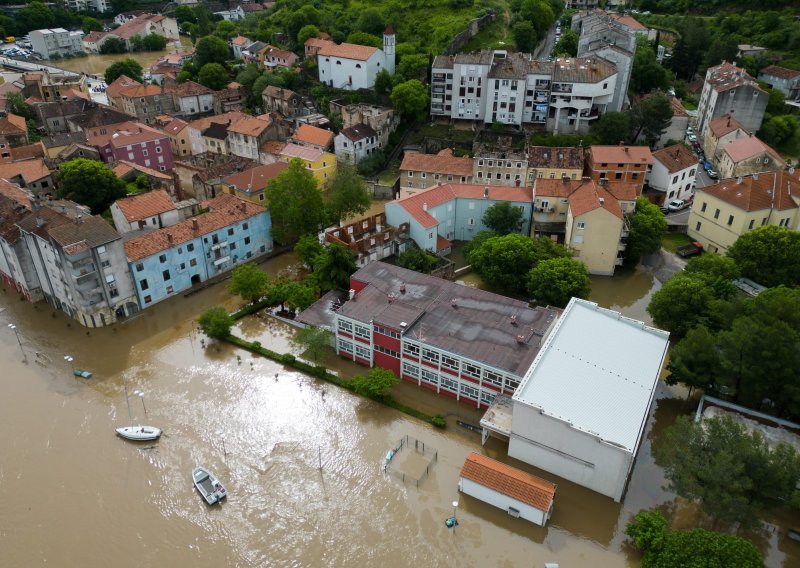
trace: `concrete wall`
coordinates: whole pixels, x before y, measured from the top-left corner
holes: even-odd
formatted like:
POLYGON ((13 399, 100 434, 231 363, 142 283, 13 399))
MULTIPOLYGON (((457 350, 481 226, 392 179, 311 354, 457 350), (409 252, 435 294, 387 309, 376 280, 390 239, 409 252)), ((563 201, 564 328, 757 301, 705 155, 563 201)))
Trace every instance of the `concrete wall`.
POLYGON ((466 478, 460 477, 458 486, 460 491, 477 499, 484 502, 506 511, 511 507, 519 511, 519 517, 534 523, 540 526, 544 526, 549 518, 549 511, 543 511, 503 494, 486 487, 466 478))
POLYGON ((625 450, 601 442, 598 438, 570 427, 567 423, 540 413, 539 409, 514 401, 513 406, 512 431, 509 444, 508 455, 600 493, 620 502, 623 494, 633 456, 625 450))

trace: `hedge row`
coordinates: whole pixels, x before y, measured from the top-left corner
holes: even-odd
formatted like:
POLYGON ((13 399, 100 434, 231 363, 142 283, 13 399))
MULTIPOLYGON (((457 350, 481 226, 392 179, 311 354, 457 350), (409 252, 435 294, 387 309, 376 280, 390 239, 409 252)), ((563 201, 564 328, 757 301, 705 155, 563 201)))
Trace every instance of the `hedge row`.
MULTIPOLYGON (((225 340, 230 343, 254 353, 259 354, 272 360, 311 376, 327 381, 355 393, 351 381, 343 379, 328 371, 325 367, 312 365, 296 359, 293 355, 278 353, 264 347, 257 341, 249 342, 230 334, 225 340)), ((371 399, 440 428, 446 428, 446 419, 441 415, 428 415, 414 408, 396 401, 392 396, 385 397, 368 397, 371 399)), ((242 309, 237 314, 252 307, 251 313, 262 308, 255 304, 242 309)), ((233 314, 234 319, 237 319, 237 315, 233 314)))

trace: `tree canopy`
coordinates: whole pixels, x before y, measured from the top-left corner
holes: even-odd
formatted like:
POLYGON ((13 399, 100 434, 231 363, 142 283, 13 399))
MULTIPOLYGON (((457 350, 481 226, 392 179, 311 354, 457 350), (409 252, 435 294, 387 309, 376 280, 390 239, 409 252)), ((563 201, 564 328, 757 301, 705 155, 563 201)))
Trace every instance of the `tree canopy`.
POLYGON ((326 218, 322 196, 317 186, 317 182, 312 173, 305 169, 305 164, 302 160, 295 158, 289 162, 289 167, 283 171, 276 177, 269 181, 265 192, 268 200, 273 226, 273 235, 280 243, 290 243, 305 234, 315 234, 325 222, 326 218))
POLYGON ((591 135, 597 138, 600 144, 611 145, 615 145, 629 140, 631 128, 631 121, 629 113, 617 112, 605 112, 601 117, 594 122, 590 128, 591 135))
POLYGON ((773 225, 765 225, 742 234, 726 253, 739 267, 743 275, 767 287, 772 287, 781 285, 790 286, 797 286, 800 282, 800 233, 792 229, 773 225))
POLYGON ((340 222, 353 216, 365 213, 371 204, 372 198, 363 179, 358 173, 355 167, 350 164, 342 163, 337 166, 337 171, 330 183, 327 193, 327 200, 326 207, 332 221, 340 222))
POLYGON ((291 339, 291 344, 299 349, 315 363, 319 361, 326 351, 330 351, 332 338, 332 334, 324 329, 317 327, 308 327, 298 331, 291 339))
POLYGON ((79 158, 60 164, 58 177, 58 197, 72 200, 89 207, 94 215, 102 213, 116 200, 126 195, 125 184, 107 165, 98 161, 79 158))
POLYGON ((198 82, 203 85, 213 90, 219 90, 224 88, 229 82, 229 77, 228 73, 224 67, 217 63, 208 63, 201 67, 198 76, 198 82))
POLYGON ((648 145, 653 146, 670 124, 673 112, 669 98, 663 94, 657 93, 643 98, 633 104, 630 113, 633 133, 630 138, 635 143, 641 136, 648 145))
POLYGON ((523 216, 522 209, 513 205, 509 202, 505 201, 499 201, 485 210, 482 220, 483 224, 490 230, 500 235, 519 232, 521 230, 523 222, 523 216))
POLYGON ((360 375, 356 376, 351 379, 351 384, 354 391, 363 396, 379 400, 384 399, 389 396, 389 392, 393 386, 399 383, 399 379, 392 371, 378 367, 373 367, 368 372, 366 376, 360 375))
POLYGON ((111 85, 116 79, 122 75, 126 75, 130 78, 141 82, 142 78, 142 67, 135 59, 127 58, 112 64, 106 69, 104 77, 106 84, 111 85))
POLYGON ((246 263, 235 268, 232 273, 230 281, 227 286, 228 292, 235 295, 239 295, 243 299, 253 304, 264 296, 268 287, 269 278, 266 273, 262 272, 254 263, 246 263))
POLYGON ((320 290, 327 291, 334 289, 350 289, 350 275, 356 271, 356 266, 353 254, 346 248, 336 243, 325 245, 323 253, 317 256, 314 261, 314 267, 313 277, 320 290))
POLYGON ((206 36, 198 40, 195 46, 195 54, 193 60, 194 65, 198 68, 202 68, 206 63, 213 63, 224 64, 230 57, 229 47, 224 40, 216 36, 206 36))
POLYGON ((402 116, 408 120, 422 120, 427 116, 429 99, 428 90, 418 79, 412 79, 405 82, 398 84, 393 88, 390 96, 393 106, 402 116))
POLYGON ((411 246, 404 251, 400 255, 397 262, 398 266, 423 273, 430 273, 438 262, 437 258, 433 255, 415 246, 411 246))
POLYGON ((217 306, 207 309, 202 313, 198 320, 201 330, 209 337, 219 339, 227 338, 230 334, 230 330, 233 324, 233 320, 222 306, 217 306))
POLYGON ((591 289, 591 283, 587 266, 577 259, 563 257, 541 260, 536 267, 532 268, 526 276, 528 294, 540 305, 547 305, 564 308, 572 297, 588 299, 591 289))
POLYGON ((650 203, 647 198, 641 196, 636 199, 636 208, 634 213, 628 217, 630 227, 625 256, 627 262, 634 264, 644 255, 656 252, 661 249, 661 240, 667 230, 667 222, 659 207, 650 203))

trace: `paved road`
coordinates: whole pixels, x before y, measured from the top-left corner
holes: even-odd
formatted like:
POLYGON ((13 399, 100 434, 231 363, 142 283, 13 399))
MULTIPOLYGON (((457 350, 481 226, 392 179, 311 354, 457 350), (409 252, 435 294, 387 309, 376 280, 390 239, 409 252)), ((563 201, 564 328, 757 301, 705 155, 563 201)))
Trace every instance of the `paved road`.
POLYGON ((80 74, 36 61, 29 61, 14 59, 6 57, 0 57, 0 65, 10 68, 10 69, 30 71, 40 71, 46 69, 55 74, 61 74, 66 75, 79 76, 80 74))

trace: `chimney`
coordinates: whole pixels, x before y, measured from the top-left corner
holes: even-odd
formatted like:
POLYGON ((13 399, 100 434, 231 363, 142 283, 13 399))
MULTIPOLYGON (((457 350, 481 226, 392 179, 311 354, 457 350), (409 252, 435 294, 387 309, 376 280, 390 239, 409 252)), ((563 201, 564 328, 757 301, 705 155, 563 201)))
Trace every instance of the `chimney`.
POLYGON ((192 222, 192 229, 195 231, 199 231, 199 223, 197 219, 193 217, 192 222))
POLYGON ((41 228, 45 223, 44 219, 40 216, 36 216, 36 219, 35 217, 37 227, 41 228))
POLYGON ((455 309, 456 308, 458 307, 458 302, 457 298, 452 298, 450 304, 451 302, 451 307, 455 309))
POLYGON ((729 115, 728 114, 727 127, 730 127, 731 116, 729 115))
POLYGON ((428 205, 427 202, 424 202, 423 205, 423 211, 426 211, 426 213, 428 209, 428 205))
POLYGON ((607 186, 608 184, 608 178, 600 178, 599 181, 599 185, 602 186, 607 186))
POLYGON ((401 294, 405 294, 406 290, 406 287, 404 282, 401 282, 399 286, 399 290, 401 294))
POLYGON ((604 207, 605 201, 603 197, 600 197, 599 200, 599 204, 604 207))
POLYGON ((171 232, 167 232, 166 235, 167 239, 169 244, 173 244, 174 241, 173 236, 171 232))
POLYGON ((524 344, 525 342, 525 336, 523 335, 517 335, 516 338, 517 343, 520 344, 524 344))
POLYGON ((741 184, 743 181, 743 177, 738 175, 736 183, 739 184, 741 184))
POLYGON ((76 225, 80 225, 82 222, 82 215, 79 214, 75 216, 74 222, 76 225))
POLYGON ((516 326, 517 324, 517 316, 516 314, 512 314, 510 317, 510 319, 511 325, 516 326))
POLYGON ((759 175, 758 173, 754 173, 753 175, 752 173, 752 179, 754 180, 758 180, 758 175, 759 175))
POLYGON ((629 147, 625 146, 623 146, 624 152, 627 154, 629 154, 629 147))
POLYGON ((349 300, 354 300, 356 296, 356 292, 354 289, 350 289, 349 292, 349 297, 348 295, 349 300))

